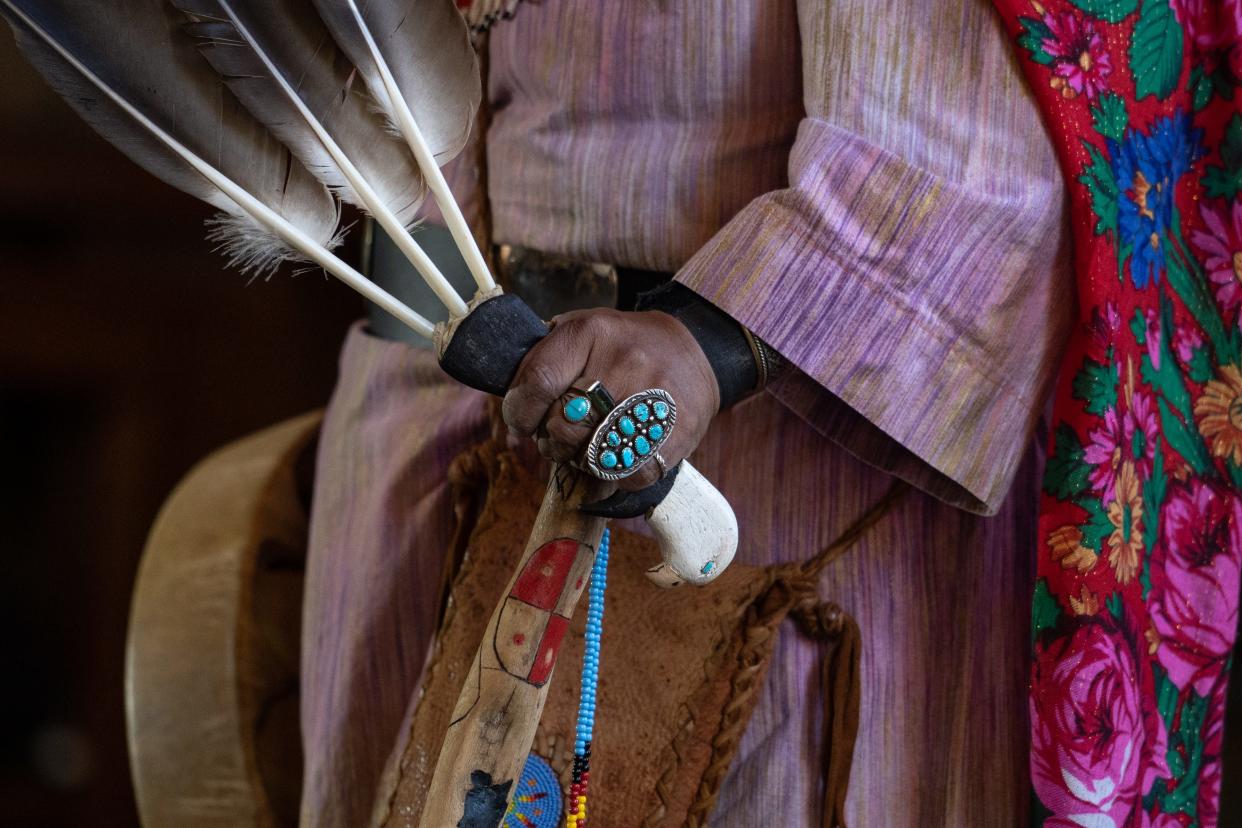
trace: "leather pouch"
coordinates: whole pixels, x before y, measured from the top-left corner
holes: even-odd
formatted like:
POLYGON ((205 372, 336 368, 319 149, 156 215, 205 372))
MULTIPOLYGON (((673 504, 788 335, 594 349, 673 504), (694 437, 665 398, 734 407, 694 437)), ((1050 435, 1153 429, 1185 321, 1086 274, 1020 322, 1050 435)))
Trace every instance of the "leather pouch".
MULTIPOLYGON (((804 629, 825 641, 824 698, 828 732, 825 766, 825 825, 838 824, 857 721, 857 627, 836 605, 820 603, 813 588, 820 566, 842 551, 880 515, 868 513, 855 533, 805 565, 758 568, 735 563, 709 587, 663 590, 650 583, 642 573, 660 558, 654 540, 631 532, 613 529, 592 755, 588 820, 600 827, 705 825, 757 698, 780 622, 792 613, 804 629)), ((416 825, 450 715, 489 618, 521 555, 545 485, 531 465, 489 443, 458 458, 452 471, 461 503, 480 502, 482 508, 458 510, 470 526, 469 538, 451 586, 436 644, 401 759, 389 768, 376 812, 379 825, 416 825)), ((584 640, 585 607, 579 607, 562 648, 533 749, 548 762, 567 788, 571 769, 584 640)))

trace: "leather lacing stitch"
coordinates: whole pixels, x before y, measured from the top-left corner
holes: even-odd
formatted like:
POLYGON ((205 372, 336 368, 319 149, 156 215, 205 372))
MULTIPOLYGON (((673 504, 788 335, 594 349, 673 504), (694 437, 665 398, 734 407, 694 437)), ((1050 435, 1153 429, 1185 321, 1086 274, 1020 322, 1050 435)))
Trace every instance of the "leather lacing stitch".
POLYGON ((836 645, 821 660, 821 691, 824 707, 822 828, 845 827, 844 807, 857 730, 860 700, 859 661, 861 641, 858 625, 837 603, 820 601, 815 588, 821 571, 846 552, 899 502, 909 490, 909 485, 897 480, 887 492, 831 544, 815 556, 797 565, 770 568, 767 589, 748 607, 742 625, 743 643, 719 728, 712 742, 712 759, 704 772, 685 824, 697 828, 706 824, 757 699, 781 622, 792 616, 804 633, 815 639, 836 645))

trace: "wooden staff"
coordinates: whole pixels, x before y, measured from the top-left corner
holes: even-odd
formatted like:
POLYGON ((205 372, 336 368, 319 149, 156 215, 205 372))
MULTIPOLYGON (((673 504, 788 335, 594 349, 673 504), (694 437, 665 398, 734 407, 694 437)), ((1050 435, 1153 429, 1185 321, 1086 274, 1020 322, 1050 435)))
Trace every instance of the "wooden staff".
POLYGON ((578 505, 604 497, 612 486, 566 466, 558 466, 552 475, 522 559, 499 604, 494 610, 460 694, 434 772, 420 824, 426 828, 448 826, 467 828, 496 828, 502 820, 533 741, 561 643, 588 579, 606 520, 579 512, 578 505))

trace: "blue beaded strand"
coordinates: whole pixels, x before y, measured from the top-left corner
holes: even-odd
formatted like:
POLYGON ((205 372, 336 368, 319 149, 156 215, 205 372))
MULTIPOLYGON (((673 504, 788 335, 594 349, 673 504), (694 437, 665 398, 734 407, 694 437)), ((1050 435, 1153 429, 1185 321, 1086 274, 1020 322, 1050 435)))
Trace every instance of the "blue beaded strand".
POLYGON ((605 528, 590 576, 585 645, 571 784, 567 803, 566 828, 584 828, 586 821, 586 805, 592 737, 596 704, 600 643, 601 638, 610 541, 610 531, 605 528))

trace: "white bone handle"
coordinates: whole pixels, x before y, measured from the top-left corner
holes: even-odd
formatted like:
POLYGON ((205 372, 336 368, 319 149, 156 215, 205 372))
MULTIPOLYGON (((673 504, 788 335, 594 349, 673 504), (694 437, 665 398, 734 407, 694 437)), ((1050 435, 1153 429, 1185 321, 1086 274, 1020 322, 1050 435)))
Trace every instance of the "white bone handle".
POLYGON ((683 461, 674 484, 662 502, 648 512, 647 520, 659 543, 663 562, 647 570, 646 576, 660 587, 671 587, 686 583, 702 586, 717 578, 732 561, 738 544, 738 527, 734 512, 722 494, 687 461, 683 461))

